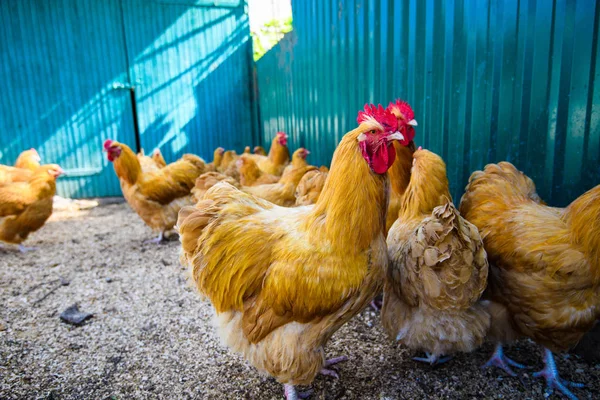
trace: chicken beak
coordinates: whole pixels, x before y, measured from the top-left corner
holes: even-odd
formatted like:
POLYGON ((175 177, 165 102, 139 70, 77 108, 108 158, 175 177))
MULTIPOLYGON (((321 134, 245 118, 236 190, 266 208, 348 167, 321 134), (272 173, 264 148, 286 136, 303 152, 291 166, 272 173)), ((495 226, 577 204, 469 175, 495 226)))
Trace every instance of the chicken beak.
POLYGON ((396 131, 396 132, 392 134, 387 137, 388 141, 390 141, 397 140, 402 141, 405 139, 403 135, 398 131, 396 131))
POLYGON ((418 124, 416 120, 415 119, 411 119, 413 120, 410 120, 407 124, 414 127, 417 126, 418 126, 418 124))

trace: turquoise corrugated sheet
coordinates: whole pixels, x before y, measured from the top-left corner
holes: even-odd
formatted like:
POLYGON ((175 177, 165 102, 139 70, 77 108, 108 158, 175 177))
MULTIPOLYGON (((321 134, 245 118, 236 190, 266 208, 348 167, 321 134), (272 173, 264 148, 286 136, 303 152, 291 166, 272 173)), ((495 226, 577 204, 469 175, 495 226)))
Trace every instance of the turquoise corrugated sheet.
POLYGON ((130 90, 114 88, 116 82, 134 86, 141 146, 149 151, 159 146, 169 162, 188 152, 193 152, 210 159, 216 145, 242 150, 244 144, 253 142, 252 90, 249 67, 252 55, 248 21, 243 1, 162 0, 158 1, 126 0, 2 0, 0 4, 0 78, 3 88, 0 98, 0 163, 12 164, 22 149, 36 147, 45 162, 58 162, 70 176, 59 180, 58 193, 63 196, 82 197, 120 195, 120 188, 112 167, 101 152, 104 139, 111 138, 123 141, 135 149, 136 144, 130 90))
POLYGON ((447 163, 453 196, 458 201, 471 172, 490 162, 511 161, 535 180, 540 195, 552 204, 563 205, 600 182, 600 85, 598 60, 600 5, 592 0, 506 0, 484 1, 468 0, 378 1, 350 0, 300 1, 292 2, 294 31, 257 62, 263 142, 269 143, 274 131, 283 130, 290 134, 292 147, 304 146, 313 152, 309 158, 314 164, 328 163, 340 137, 355 126, 356 113, 366 101, 386 103, 398 96, 407 100, 414 106, 418 123, 416 142, 443 156, 447 163))

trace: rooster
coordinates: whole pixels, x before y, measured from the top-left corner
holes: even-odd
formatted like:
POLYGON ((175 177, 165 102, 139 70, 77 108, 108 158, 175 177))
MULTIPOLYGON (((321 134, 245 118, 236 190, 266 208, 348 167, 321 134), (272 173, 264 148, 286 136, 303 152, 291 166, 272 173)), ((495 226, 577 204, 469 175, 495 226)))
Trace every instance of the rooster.
POLYGON ((180 211, 178 224, 182 246, 181 261, 191 268, 192 276, 200 292, 210 299, 216 311, 216 324, 224 340, 234 351, 239 352, 257 368, 270 374, 284 384, 286 399, 298 399, 294 385, 309 385, 318 373, 335 374, 326 368, 344 358, 324 362, 324 347, 330 337, 345 323, 364 308, 381 287, 387 256, 384 234, 388 179, 386 172, 394 160, 395 154, 391 142, 403 137, 396 131, 397 119, 382 107, 368 106, 358 116, 359 127, 343 136, 334 154, 330 173, 320 198, 315 205, 295 208, 283 208, 222 183, 216 185, 207 192, 203 201, 180 211))
POLYGON ((381 316, 384 327, 390 336, 412 349, 423 350, 427 353, 427 358, 414 358, 433 364, 447 361, 449 357, 439 358, 459 351, 470 352, 482 344, 490 326, 490 317, 484 306, 479 300, 487 284, 488 264, 482 240, 476 227, 461 217, 451 201, 445 164, 439 156, 426 150, 419 149, 414 154, 414 162, 409 183, 403 195, 399 215, 388 233, 387 240, 390 261, 384 288, 384 302, 381 316))
POLYGON ((52 214, 53 200, 56 190, 56 179, 65 172, 55 163, 38 167, 27 182, 11 182, 0 186, 0 241, 13 244, 18 244, 19 250, 23 252, 35 249, 24 247, 21 243, 27 238, 29 234, 40 229, 52 214))
POLYGON ((471 176, 460 206, 461 213, 481 231, 491 266, 488 287, 484 296, 489 299, 492 318, 491 336, 497 343, 496 349, 486 366, 494 365, 503 369, 510 375, 515 375, 510 366, 523 367, 503 355, 502 344, 520 337, 527 337, 542 345, 545 368, 533 376, 545 378, 550 391, 557 389, 572 399, 576 398, 567 386, 582 387, 563 380, 559 377, 552 351, 564 351, 574 346, 594 325, 600 314, 600 184, 587 192, 563 209, 545 206, 537 194, 533 181, 508 162, 487 165, 483 171, 476 171, 471 176))
POLYGON ((205 166, 204 162, 197 156, 186 154, 179 160, 156 171, 144 173, 137 157, 127 145, 109 139, 104 142, 104 149, 107 153, 108 160, 112 162, 120 182, 123 194, 128 203, 138 214, 146 224, 159 233, 158 237, 149 242, 161 243, 166 231, 172 229, 176 222, 178 212, 183 206, 194 204, 191 192, 197 177, 204 172, 205 166))

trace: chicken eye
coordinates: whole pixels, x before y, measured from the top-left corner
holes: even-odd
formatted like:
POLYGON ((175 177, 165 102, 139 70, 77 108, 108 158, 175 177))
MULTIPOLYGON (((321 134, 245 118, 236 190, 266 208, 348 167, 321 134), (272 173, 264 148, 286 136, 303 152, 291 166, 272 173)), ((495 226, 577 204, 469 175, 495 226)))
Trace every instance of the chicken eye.
POLYGON ((376 132, 376 130, 374 129, 370 131, 371 134, 375 134, 376 132))

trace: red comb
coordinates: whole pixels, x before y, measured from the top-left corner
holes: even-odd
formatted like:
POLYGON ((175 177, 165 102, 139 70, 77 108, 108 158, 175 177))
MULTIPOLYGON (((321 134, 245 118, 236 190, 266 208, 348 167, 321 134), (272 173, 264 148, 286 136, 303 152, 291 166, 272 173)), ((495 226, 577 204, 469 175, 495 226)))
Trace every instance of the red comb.
POLYGON ((104 146, 103 144, 105 150, 108 150, 110 147, 112 143, 112 140, 111 139, 107 139, 106 141, 105 139, 104 146))
POLYGON ((388 109, 384 109, 382 105, 375 106, 374 104, 365 104, 364 111, 359 111, 357 119, 357 123, 361 124, 371 118, 375 119, 378 122, 383 126, 386 132, 395 132, 397 129, 397 119, 388 109))
POLYGON ((388 109, 396 108, 402 115, 406 121, 410 121, 414 119, 414 112, 411 106, 407 102, 400 99, 398 99, 394 102, 392 102, 388 105, 388 109))

